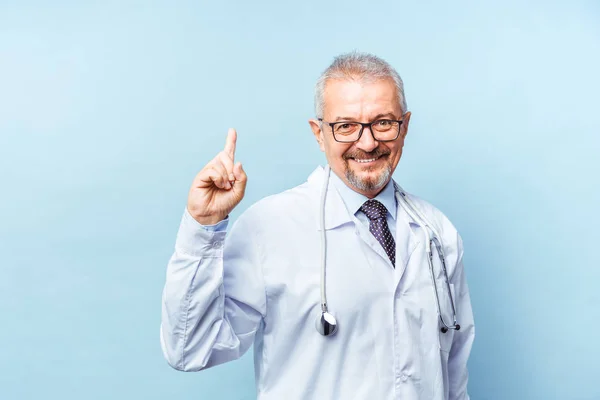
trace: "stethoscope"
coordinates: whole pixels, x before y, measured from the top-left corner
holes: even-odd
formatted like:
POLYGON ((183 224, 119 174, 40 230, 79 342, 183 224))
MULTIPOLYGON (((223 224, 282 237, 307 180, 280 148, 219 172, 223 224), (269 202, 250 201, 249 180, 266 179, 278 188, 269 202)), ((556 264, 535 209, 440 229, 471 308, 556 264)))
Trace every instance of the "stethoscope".
MULTIPOLYGON (((446 333, 450 329, 459 330, 460 326, 457 322, 454 300, 450 286, 442 245, 439 238, 440 236, 432 225, 414 205, 400 186, 394 182, 396 200, 401 205, 411 218, 422 226, 426 237, 425 245, 428 258, 429 270, 432 281, 432 285, 436 300, 437 311, 441 325, 440 329, 442 333, 446 333), (434 245, 439 256, 444 274, 453 314, 453 323, 448 324, 444 319, 441 309, 439 296, 433 268, 433 247, 434 245), (430 235, 429 230, 434 234, 430 235)), ((316 322, 316 328, 318 332, 324 336, 330 336, 335 334, 338 329, 338 324, 336 319, 328 310, 326 296, 326 242, 325 219, 325 203, 331 167, 327 166, 325 172, 325 177, 321 195, 320 220, 321 242, 321 313, 316 322)))

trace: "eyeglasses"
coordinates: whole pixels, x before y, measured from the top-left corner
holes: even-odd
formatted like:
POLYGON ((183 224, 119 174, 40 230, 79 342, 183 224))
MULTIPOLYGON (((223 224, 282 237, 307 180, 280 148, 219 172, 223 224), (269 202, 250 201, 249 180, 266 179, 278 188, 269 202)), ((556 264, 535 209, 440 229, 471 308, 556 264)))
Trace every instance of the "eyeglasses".
POLYGON ((376 141, 385 142, 396 140, 398 138, 403 120, 379 119, 369 123, 365 123, 349 121, 334 122, 334 123, 324 121, 320 117, 318 120, 327 124, 330 126, 335 140, 342 143, 350 143, 358 141, 362 135, 364 128, 368 127, 376 141))

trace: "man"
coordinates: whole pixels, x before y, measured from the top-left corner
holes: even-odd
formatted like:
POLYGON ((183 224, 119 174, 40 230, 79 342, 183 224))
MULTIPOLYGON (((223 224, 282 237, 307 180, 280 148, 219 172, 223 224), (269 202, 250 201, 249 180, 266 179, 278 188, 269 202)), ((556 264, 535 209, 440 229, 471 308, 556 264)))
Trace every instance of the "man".
POLYGON ((372 55, 355 53, 338 56, 317 82, 315 100, 316 118, 308 122, 331 170, 317 168, 303 185, 264 199, 243 212, 225 239, 228 215, 243 198, 247 177, 240 163, 234 163, 236 132, 230 129, 225 148, 194 179, 179 230, 174 253, 169 264, 163 298, 161 341, 164 354, 172 368, 194 372, 239 358, 253 343, 258 399, 468 399, 466 366, 474 336, 473 318, 462 261, 462 243, 457 231, 441 212, 419 198, 407 195, 416 208, 438 232, 445 256, 448 284, 439 262, 435 266, 433 280, 428 268, 425 224, 398 203, 392 175, 400 159, 411 115, 406 106, 402 82, 396 71, 384 61, 372 55), (326 237, 326 283, 327 307, 339 327, 333 335, 323 336, 314 326, 321 313, 321 193, 328 177, 323 220, 326 237), (438 315, 438 307, 450 329, 444 328, 438 315), (461 327, 452 325, 454 313, 461 327))

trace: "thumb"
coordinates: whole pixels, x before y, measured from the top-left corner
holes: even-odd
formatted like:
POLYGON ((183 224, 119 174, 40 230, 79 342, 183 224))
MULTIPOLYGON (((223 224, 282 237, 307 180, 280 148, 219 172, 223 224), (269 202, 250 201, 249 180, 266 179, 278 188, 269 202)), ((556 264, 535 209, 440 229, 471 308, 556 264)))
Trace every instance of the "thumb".
POLYGON ((233 172, 235 177, 236 185, 240 185, 242 190, 244 190, 246 186, 247 180, 247 176, 244 170, 243 169, 241 162, 237 162, 234 166, 233 172))

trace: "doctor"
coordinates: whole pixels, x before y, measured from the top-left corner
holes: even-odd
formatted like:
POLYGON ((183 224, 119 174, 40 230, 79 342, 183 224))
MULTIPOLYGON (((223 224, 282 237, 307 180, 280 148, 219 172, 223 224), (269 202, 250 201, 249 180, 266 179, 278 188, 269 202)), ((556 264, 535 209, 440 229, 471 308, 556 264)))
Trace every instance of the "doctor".
POLYGON ((184 371, 198 371, 240 358, 254 343, 256 385, 258 399, 400 399, 404 400, 467 399, 467 362, 474 337, 472 310, 462 260, 462 242, 455 228, 439 210, 417 197, 403 193, 426 222, 400 204, 392 175, 401 157, 411 115, 406 106, 402 82, 396 71, 382 59, 368 54, 352 53, 338 56, 317 81, 315 97, 316 119, 308 121, 320 148, 326 155, 328 167, 315 169, 305 183, 277 195, 264 198, 245 211, 226 234, 229 214, 243 198, 247 177, 240 163, 235 161, 236 132, 230 129, 224 149, 200 171, 194 179, 168 268, 162 306, 161 343, 164 356, 173 368, 184 371), (427 235, 435 230, 445 256, 446 273, 435 250, 432 271, 428 265, 427 235), (325 329, 314 323, 322 316, 321 287, 326 293, 326 310, 335 320, 325 329), (326 234, 325 266, 322 262, 322 233, 326 234), (459 323, 443 332, 440 314, 447 323, 459 323))

